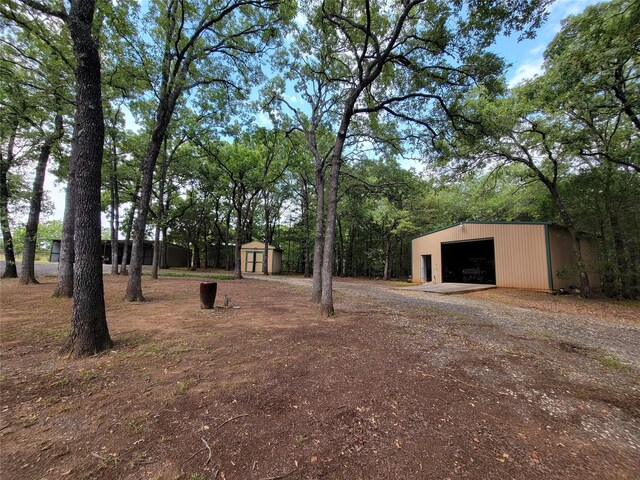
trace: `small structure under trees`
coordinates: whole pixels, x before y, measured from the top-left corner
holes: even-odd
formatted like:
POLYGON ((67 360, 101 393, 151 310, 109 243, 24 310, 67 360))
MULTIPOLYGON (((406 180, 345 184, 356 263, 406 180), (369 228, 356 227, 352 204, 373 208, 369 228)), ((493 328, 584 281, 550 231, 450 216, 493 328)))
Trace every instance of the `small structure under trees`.
MULTIPOLYGON (((241 271, 247 273, 262 273, 264 261, 264 249, 265 245, 263 242, 253 241, 242 245, 241 250, 241 271)), ((282 270, 282 250, 272 245, 269 245, 267 262, 268 268, 268 274, 279 274, 282 270)))

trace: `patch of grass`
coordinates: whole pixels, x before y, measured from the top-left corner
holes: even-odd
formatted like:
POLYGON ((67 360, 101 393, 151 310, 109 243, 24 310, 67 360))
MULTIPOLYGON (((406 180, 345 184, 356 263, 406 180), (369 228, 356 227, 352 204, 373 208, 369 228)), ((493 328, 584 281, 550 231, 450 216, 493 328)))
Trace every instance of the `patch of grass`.
POLYGON ((118 347, 131 348, 135 348, 145 344, 150 341, 151 335, 146 334, 139 336, 134 336, 121 338, 115 342, 118 347))
POLYGON ((186 381, 184 382, 179 382, 177 383, 176 392, 177 395, 184 395, 187 391, 191 383, 190 381, 186 381))
POLYGON ((549 340, 549 339, 553 339, 555 335, 553 332, 547 330, 543 330, 527 329, 526 334, 532 336, 549 340))
POLYGON ((161 272, 158 276, 165 277, 188 278, 203 278, 217 280, 232 280, 234 279, 233 275, 223 274, 214 274, 191 272, 161 272))
POLYGON ((68 377, 64 376, 58 376, 57 379, 50 383, 49 386, 50 388, 60 386, 64 386, 68 385, 72 382, 71 381, 68 377))
POLYGON ((205 480, 205 479, 204 475, 200 474, 193 474, 190 478, 190 480, 205 480))
POLYGON ((301 435, 297 435, 295 438, 295 442, 299 444, 306 442, 310 438, 306 435, 302 434, 301 435))
POLYGON ((84 370, 80 372, 80 376, 83 381, 89 381, 100 377, 104 374, 95 370, 84 370))
POLYGON ((628 308, 640 309, 640 300, 622 299, 618 300, 615 300, 615 305, 617 306, 630 307, 628 308))
POLYGON ((142 423, 144 422, 144 417, 135 417, 127 422, 128 427, 134 432, 135 432, 139 431, 142 427, 142 423))
POLYGON ((624 367, 624 365, 618 358, 613 355, 606 355, 600 358, 600 362, 605 368, 614 369, 620 369, 624 367))
POLYGON ((165 355, 166 349, 163 345, 156 343, 150 342, 142 345, 138 348, 137 355, 143 357, 154 357, 163 358, 165 355))
POLYGON ((584 400, 588 400, 591 399, 590 391, 583 386, 579 385, 576 385, 572 390, 573 395, 577 398, 584 400))

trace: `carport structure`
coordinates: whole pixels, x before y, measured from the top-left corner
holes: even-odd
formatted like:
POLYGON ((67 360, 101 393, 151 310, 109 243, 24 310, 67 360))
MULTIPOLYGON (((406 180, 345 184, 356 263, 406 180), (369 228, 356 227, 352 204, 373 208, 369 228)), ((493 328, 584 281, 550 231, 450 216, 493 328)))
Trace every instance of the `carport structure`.
MULTIPOLYGON (((545 222, 532 223, 464 222, 415 238, 412 243, 412 282, 417 283, 468 283, 537 290, 552 290, 579 283, 572 248, 571 237, 565 229, 545 222)), ((583 256, 588 264, 592 256, 588 244, 582 244, 583 256)))

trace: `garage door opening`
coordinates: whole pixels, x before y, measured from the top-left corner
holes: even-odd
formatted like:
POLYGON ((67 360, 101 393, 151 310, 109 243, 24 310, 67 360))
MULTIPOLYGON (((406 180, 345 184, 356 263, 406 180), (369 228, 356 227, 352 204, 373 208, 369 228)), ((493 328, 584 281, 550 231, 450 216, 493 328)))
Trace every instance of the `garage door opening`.
POLYGON ((442 243, 441 247, 442 254, 443 282, 487 284, 496 284, 495 265, 495 260, 494 239, 487 240, 482 240, 462 242, 442 243))

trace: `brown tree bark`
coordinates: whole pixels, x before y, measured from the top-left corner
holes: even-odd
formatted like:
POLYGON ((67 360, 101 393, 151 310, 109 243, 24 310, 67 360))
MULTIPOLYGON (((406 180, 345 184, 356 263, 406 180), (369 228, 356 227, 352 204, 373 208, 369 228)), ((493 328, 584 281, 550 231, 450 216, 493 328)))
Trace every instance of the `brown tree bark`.
POLYGON ((351 92, 346 100, 341 121, 332 153, 330 182, 328 191, 327 212, 322 267, 322 292, 320 304, 322 316, 330 316, 334 314, 332 287, 337 211, 339 178, 342 159, 342 154, 346 140, 348 128, 351 122, 356 101, 363 87, 361 84, 360 89, 355 89, 351 92))
POLYGON ((17 269, 12 237, 9 220, 9 213, 8 204, 10 192, 8 186, 8 171, 14 159, 14 152, 15 140, 17 135, 18 123, 16 122, 12 125, 12 129, 8 144, 6 156, 0 152, 0 226, 2 230, 3 238, 5 261, 5 270, 1 278, 17 278, 17 269))
MULTIPOLYGON (((127 223, 123 250, 123 254, 121 262, 120 275, 128 275, 128 262, 130 255, 130 242, 135 216, 135 199, 128 214, 127 223)), ((133 198, 137 197, 138 186, 136 186, 136 194, 133 198)))
POLYGON ((32 283, 35 284, 39 283, 36 278, 35 273, 35 258, 37 242, 37 232, 41 210, 47 164, 50 157, 52 147, 63 135, 63 120, 62 115, 57 114, 54 121, 55 127, 53 132, 45 138, 43 145, 41 146, 35 173, 30 203, 30 208, 27 222, 25 228, 25 240, 23 252, 21 273, 19 283, 24 285, 32 283))
MULTIPOLYGON (((158 280, 158 269, 161 263, 161 251, 162 247, 160 243, 160 233, 163 229, 164 213, 164 209, 165 205, 164 201, 166 178, 170 160, 167 143, 167 139, 165 136, 163 152, 162 162, 158 178, 158 205, 156 215, 156 223, 153 248, 152 273, 151 272, 152 279, 158 280)), ((166 259, 165 261, 165 268, 166 266, 166 259)))
POLYGON ((265 224, 265 235, 263 253, 263 258, 262 271, 263 275, 269 275, 268 269, 269 269, 268 261, 269 245, 271 242, 271 232, 270 227, 271 217, 270 215, 271 211, 269 203, 269 193, 266 188, 263 193, 264 206, 265 224))
POLYGON ((317 202, 315 228, 313 267, 311 300, 316 303, 320 303, 322 298, 323 274, 323 260, 325 237, 325 206, 324 194, 325 188, 324 175, 325 164, 316 157, 315 185, 317 202))
POLYGON ((119 191, 117 169, 118 165, 117 154, 116 133, 115 135, 116 122, 114 121, 113 135, 111 139, 112 145, 109 182, 110 186, 110 223, 111 267, 111 275, 118 275, 119 271, 118 253, 119 249, 118 241, 119 219, 119 191))
POLYGON ((75 69, 76 91, 75 137, 72 146, 72 158, 74 158, 76 207, 75 212, 75 249, 74 286, 72 316, 72 330, 67 349, 75 357, 91 355, 111 347, 112 343, 107 326, 104 298, 101 251, 100 205, 101 169, 103 155, 104 125, 101 90, 101 67, 97 41, 92 34, 93 21, 96 5, 95 0, 70 0, 70 9, 65 21, 69 29, 77 64, 75 69))
POLYGON ((310 246, 311 240, 310 209, 309 190, 305 179, 303 179, 302 192, 302 212, 305 236, 304 241, 304 249, 303 253, 304 257, 303 261, 304 261, 303 267, 304 277, 307 278, 311 276, 311 258, 310 246))
POLYGON ((142 161, 141 169, 142 171, 140 195, 137 208, 138 214, 134 223, 133 234, 133 242, 128 280, 125 297, 126 301, 145 301, 142 291, 142 275, 143 247, 145 231, 149 209, 153 182, 153 175, 158 157, 165 137, 178 94, 176 93, 161 99, 157 112, 157 119, 147 151, 142 161))
POLYGON ((244 237, 243 226, 242 205, 235 207, 236 211, 236 243, 234 251, 234 279, 243 279, 241 268, 241 249, 243 242, 244 237))
POLYGON ((56 287, 53 294, 54 297, 63 298, 72 298, 74 287, 74 241, 75 219, 75 176, 72 156, 70 161, 65 198, 65 211, 63 221, 63 228, 59 258, 57 280, 56 287))

